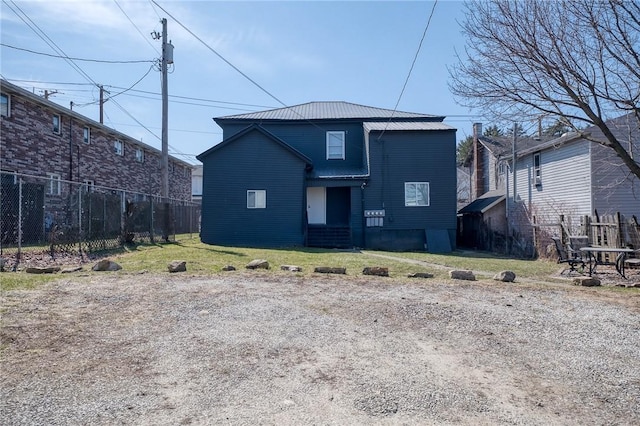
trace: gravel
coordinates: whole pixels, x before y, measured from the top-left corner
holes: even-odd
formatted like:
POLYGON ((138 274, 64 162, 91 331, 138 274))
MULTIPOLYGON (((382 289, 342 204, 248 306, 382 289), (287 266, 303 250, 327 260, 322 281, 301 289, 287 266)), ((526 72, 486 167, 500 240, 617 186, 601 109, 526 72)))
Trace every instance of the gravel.
POLYGON ((3 425, 156 424, 470 424, 546 425, 551 424, 640 424, 640 290, 588 289, 562 285, 398 279, 242 271, 208 277, 172 274, 83 273, 33 290, 2 293, 0 418, 3 425))

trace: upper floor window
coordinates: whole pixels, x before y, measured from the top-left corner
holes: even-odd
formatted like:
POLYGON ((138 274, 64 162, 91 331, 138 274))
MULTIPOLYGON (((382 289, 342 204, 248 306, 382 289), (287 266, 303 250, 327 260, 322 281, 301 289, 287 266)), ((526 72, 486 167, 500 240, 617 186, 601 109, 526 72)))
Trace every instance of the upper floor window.
POLYGON ((259 208, 263 209, 266 208, 266 190, 247 190, 247 209, 255 209, 259 208))
POLYGON ((405 182, 405 206, 430 206, 430 190, 428 182, 405 182))
POLYGON ((328 131, 326 134, 326 143, 327 159, 345 159, 345 131, 328 131))
POLYGON ((10 96, 4 93, 0 93, 0 116, 2 116, 6 117, 10 116, 10 96))
POLYGON ((116 155, 120 155, 120 156, 124 155, 124 146, 122 141, 120 140, 115 140, 114 145, 114 151, 116 155))
POLYGON ((533 174, 534 172, 533 181, 534 185, 539 186, 542 184, 541 181, 541 160, 540 153, 535 153, 533 157, 533 174))
POLYGON ((61 122, 60 115, 55 115, 55 113, 52 117, 52 129, 55 134, 60 134, 61 132, 61 122))
POLYGON ((49 184, 47 188, 47 193, 51 195, 60 195, 61 193, 61 178, 59 174, 51 173, 49 175, 49 184))
POLYGON ((91 136, 91 131, 90 127, 84 127, 83 130, 83 142, 86 144, 90 144, 91 136))
POLYGON ((144 150, 141 148, 136 148, 135 155, 136 161, 142 163, 144 162, 144 150))

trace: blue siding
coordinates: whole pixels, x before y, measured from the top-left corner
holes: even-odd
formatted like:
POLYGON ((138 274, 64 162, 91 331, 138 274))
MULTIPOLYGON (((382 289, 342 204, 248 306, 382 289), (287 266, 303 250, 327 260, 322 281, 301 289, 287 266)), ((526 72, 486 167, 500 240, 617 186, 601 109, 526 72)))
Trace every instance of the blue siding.
POLYGON ((304 199, 305 162, 300 158, 278 144, 261 132, 252 131, 221 149, 212 151, 203 160, 203 200, 201 238, 207 244, 273 247, 303 245, 305 228, 304 217, 305 208, 304 199), (266 209, 247 209, 247 190, 266 190, 266 209))
MULTIPOLYGON (((365 209, 384 209, 386 214, 383 229, 370 229, 373 238, 376 233, 391 232, 407 242, 395 244, 393 248, 398 250, 424 248, 424 229, 443 229, 450 233, 452 247, 455 247, 456 213, 456 189, 457 181, 455 159, 455 131, 412 132, 387 132, 378 140, 379 133, 371 133, 370 140, 371 164, 371 177, 365 191, 365 209), (430 205, 422 207, 406 207, 404 197, 404 182, 430 182, 430 205)), ((388 236, 379 236, 384 241, 389 241, 388 236)))
MULTIPOLYGON (((293 122, 260 123, 261 127, 281 139, 292 147, 313 160, 314 168, 317 171, 325 170, 337 174, 363 168, 364 132, 361 122, 348 122, 330 121, 318 123, 305 122, 301 123, 293 122), (345 131, 345 160, 326 160, 326 131, 345 131)), ((246 123, 242 125, 227 125, 224 130, 224 138, 227 139, 247 127, 246 123)))

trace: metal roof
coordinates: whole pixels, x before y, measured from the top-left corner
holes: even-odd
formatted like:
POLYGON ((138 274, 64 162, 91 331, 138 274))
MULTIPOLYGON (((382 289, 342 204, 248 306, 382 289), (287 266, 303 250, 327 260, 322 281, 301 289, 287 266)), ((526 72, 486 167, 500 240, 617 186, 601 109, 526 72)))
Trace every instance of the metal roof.
POLYGON ((489 210, 502 201, 506 199, 505 194, 503 190, 497 190, 493 191, 490 191, 484 194, 480 197, 475 200, 458 211, 458 214, 483 213, 482 214, 489 210))
POLYGON ((396 118, 419 119, 435 121, 442 121, 444 117, 440 116, 391 110, 367 106, 341 101, 324 101, 320 102, 312 102, 288 107, 250 113, 217 117, 216 120, 306 120, 329 119, 385 119, 396 118))
POLYGON ((382 122, 364 122, 363 126, 366 131, 427 131, 450 130, 456 130, 455 128, 441 122, 423 122, 425 121, 413 122, 380 121, 382 122))

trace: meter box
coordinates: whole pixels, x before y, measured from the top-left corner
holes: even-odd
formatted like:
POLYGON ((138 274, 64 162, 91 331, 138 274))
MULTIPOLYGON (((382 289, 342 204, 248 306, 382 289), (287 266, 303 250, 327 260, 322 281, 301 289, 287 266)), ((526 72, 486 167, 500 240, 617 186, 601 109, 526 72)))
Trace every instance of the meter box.
POLYGON ((382 227, 384 223, 385 212, 384 208, 379 210, 364 210, 364 214, 366 221, 366 227, 382 227))

